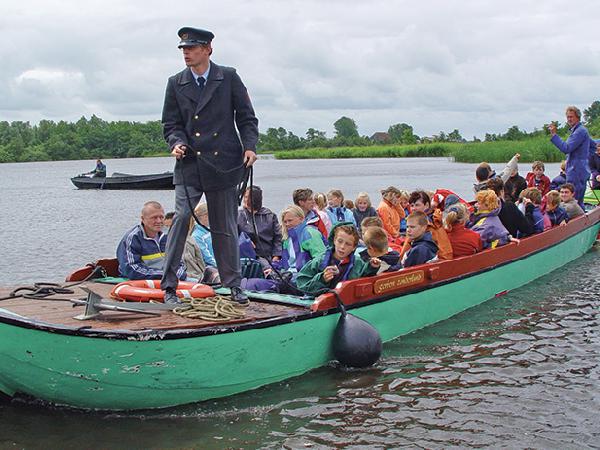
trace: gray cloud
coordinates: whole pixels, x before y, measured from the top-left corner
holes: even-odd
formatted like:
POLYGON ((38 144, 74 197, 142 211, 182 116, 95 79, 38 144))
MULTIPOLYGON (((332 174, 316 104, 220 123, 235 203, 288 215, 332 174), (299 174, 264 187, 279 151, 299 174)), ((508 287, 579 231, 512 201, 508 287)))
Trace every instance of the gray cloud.
POLYGON ((597 98, 600 69, 600 44, 595 35, 597 10, 593 2, 567 6, 563 2, 507 1, 430 1, 420 2, 376 0, 371 2, 347 1, 320 2, 315 0, 279 2, 273 0, 200 2, 192 9, 180 10, 178 4, 153 0, 121 2, 113 0, 46 2, 36 0, 0 5, 0 30, 10 38, 0 42, 0 120, 74 119, 95 114, 108 120, 154 120, 160 117, 166 77, 182 68, 175 31, 182 25, 203 26, 216 32, 213 60, 236 67, 248 87, 263 128, 282 126, 302 136, 309 126, 332 132, 332 123, 343 114, 355 118, 363 135, 386 129, 391 123, 412 123, 417 134, 426 135, 459 128, 464 136, 503 131, 515 124, 527 130, 553 119, 561 119, 566 103, 586 107, 597 98))

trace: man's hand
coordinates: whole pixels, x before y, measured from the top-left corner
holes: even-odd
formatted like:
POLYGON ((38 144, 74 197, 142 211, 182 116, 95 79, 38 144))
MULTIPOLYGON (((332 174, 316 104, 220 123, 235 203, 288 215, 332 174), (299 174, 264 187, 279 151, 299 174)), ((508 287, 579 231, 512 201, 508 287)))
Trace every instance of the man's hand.
POLYGON ((557 128, 555 124, 553 123, 552 123, 548 125, 548 129, 552 136, 556 135, 557 131, 557 128))
POLYGON ((244 154, 244 163, 246 167, 248 167, 252 166, 257 159, 256 153, 254 151, 250 150, 246 150, 244 154))
POLYGON ((186 146, 182 144, 178 144, 173 147, 171 154, 178 160, 185 156, 186 146))

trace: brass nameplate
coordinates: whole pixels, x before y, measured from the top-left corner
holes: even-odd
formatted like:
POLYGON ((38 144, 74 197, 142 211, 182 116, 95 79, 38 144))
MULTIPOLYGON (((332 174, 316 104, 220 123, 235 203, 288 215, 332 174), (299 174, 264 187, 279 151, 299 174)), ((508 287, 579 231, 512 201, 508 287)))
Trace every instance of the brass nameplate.
POLYGON ((400 275, 399 275, 383 280, 376 280, 373 287, 376 294, 381 294, 389 291, 396 290, 403 287, 408 286, 414 285, 423 282, 425 279, 425 275, 423 270, 422 270, 400 275))

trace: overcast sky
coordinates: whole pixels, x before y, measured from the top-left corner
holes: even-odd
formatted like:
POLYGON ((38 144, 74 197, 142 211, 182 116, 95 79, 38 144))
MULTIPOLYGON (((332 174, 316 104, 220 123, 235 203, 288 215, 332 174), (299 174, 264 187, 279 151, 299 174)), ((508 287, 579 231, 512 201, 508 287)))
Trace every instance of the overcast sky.
POLYGON ((215 33, 213 62, 236 67, 251 95, 263 133, 269 127, 281 126, 302 136, 310 126, 333 135, 333 122, 343 115, 354 118, 362 135, 385 130, 393 123, 407 122, 422 136, 458 128, 464 137, 481 136, 486 132, 503 132, 513 124, 529 131, 551 120, 564 120, 564 106, 574 104, 584 109, 600 97, 600 6, 599 2, 519 1, 394 1, 228 0, 184 2, 175 1, 79 0, 2 0, 0 7, 0 120, 37 122, 41 119, 73 121, 94 114, 106 120, 159 120, 167 77, 184 68, 176 32, 182 25, 209 29, 215 33))

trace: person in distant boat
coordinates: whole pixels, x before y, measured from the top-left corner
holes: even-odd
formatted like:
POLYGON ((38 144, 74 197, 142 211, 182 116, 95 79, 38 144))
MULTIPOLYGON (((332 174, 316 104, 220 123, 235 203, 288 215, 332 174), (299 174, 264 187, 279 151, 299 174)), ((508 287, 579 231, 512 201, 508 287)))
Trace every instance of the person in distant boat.
POLYGON ((181 303, 176 294, 177 282, 176 270, 179 266, 186 239, 192 209, 205 194, 217 266, 223 286, 231 289, 231 299, 241 304, 248 304, 247 295, 240 289, 241 275, 237 223, 237 187, 241 182, 245 169, 253 165, 256 160, 256 146, 258 139, 258 122, 246 88, 235 69, 218 65, 211 61, 213 32, 185 26, 178 31, 179 45, 186 66, 184 70, 170 77, 167 84, 162 115, 163 135, 176 161, 174 173, 175 195, 175 216, 169 234, 166 250, 165 272, 160 285, 165 292, 165 303, 181 303))
MULTIPOLYGON (((168 236, 162 232, 164 220, 164 210, 161 204, 155 201, 149 201, 144 204, 141 213, 141 223, 127 231, 117 247, 117 257, 119 264, 119 275, 133 280, 142 279, 160 279, 164 274, 165 250, 168 236)), ((186 278, 185 264, 181 263, 176 271, 177 278, 182 280, 186 278)))
POLYGON ((91 175, 94 177, 100 177, 105 178, 107 173, 106 165, 100 160, 102 159, 97 159, 95 169, 91 171, 86 173, 85 175, 91 175))
POLYGON ((595 143, 590 137, 586 128, 580 123, 581 117, 581 111, 573 105, 566 108, 566 121, 569 127, 570 134, 565 143, 558 135, 556 125, 553 123, 548 126, 551 136, 551 142, 563 153, 567 155, 566 164, 566 181, 574 185, 575 189, 575 198, 580 206, 583 208, 583 200, 585 193, 587 180, 590 176, 589 164, 588 160, 591 154, 595 152, 596 147, 595 143))

